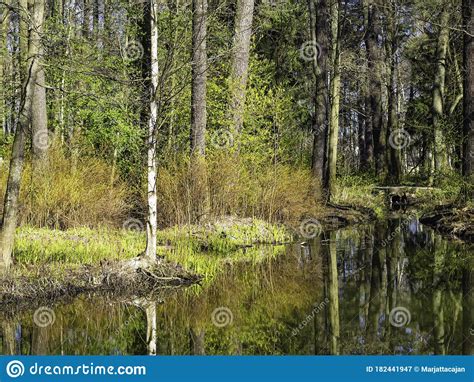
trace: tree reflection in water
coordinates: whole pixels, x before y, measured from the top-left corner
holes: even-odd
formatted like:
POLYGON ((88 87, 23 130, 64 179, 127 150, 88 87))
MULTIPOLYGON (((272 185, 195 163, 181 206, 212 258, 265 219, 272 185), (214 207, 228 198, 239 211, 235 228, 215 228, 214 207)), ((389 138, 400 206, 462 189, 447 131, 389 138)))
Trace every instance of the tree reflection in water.
POLYGON ((323 234, 305 244, 299 243, 276 249, 282 253, 276 257, 265 256, 265 251, 276 251, 274 247, 257 247, 259 262, 226 267, 212 282, 202 286, 195 286, 137 303, 116 300, 107 297, 80 298, 69 304, 54 306, 57 321, 48 328, 38 328, 33 323, 31 310, 2 315, 0 345, 4 354, 296 354, 473 354, 473 334, 472 249, 456 243, 448 243, 431 230, 400 218, 368 226, 360 226, 323 234), (212 319, 212 312, 220 306, 232 312, 233 320, 225 326, 216 326, 212 319), (392 324, 391 319, 396 308, 408 313, 406 322, 392 324))

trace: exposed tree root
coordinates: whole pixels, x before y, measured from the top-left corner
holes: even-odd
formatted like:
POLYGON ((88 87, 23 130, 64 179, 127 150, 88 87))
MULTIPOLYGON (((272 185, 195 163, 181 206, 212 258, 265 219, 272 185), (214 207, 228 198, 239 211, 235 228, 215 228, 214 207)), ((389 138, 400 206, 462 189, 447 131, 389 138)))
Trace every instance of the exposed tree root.
POLYGON ((0 280, 0 307, 4 308, 9 305, 41 300, 56 300, 74 297, 83 293, 110 292, 118 294, 127 294, 137 296, 145 295, 161 288, 184 286, 199 282, 201 277, 185 270, 180 266, 158 258, 155 262, 140 257, 122 262, 104 262, 98 266, 80 266, 74 269, 68 269, 59 271, 54 269, 49 265, 34 268, 30 267, 27 272, 28 276, 16 275, 11 275, 0 280))
POLYGON ((421 223, 432 227, 444 234, 468 242, 474 242, 474 209, 469 207, 461 208, 455 208, 451 205, 439 206, 432 211, 423 215, 420 219, 421 223))

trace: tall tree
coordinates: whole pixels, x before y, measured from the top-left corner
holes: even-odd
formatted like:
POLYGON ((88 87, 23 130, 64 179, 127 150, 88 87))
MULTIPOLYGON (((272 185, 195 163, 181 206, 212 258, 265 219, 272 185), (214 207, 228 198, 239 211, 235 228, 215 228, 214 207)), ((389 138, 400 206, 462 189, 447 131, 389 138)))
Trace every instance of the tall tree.
MULTIPOLYGON (((44 22, 41 23, 31 30, 31 41, 39 45, 37 46, 38 54, 37 58, 38 66, 38 70, 33 98, 31 126, 33 137, 33 146, 32 144, 34 159, 42 159, 46 156, 49 145, 46 96, 45 79, 45 74, 43 66, 44 49, 42 41, 43 29, 44 22)), ((38 6, 43 8, 43 14, 45 7, 45 0, 37 0, 38 6)))
POLYGON ((330 113, 328 139, 328 170, 326 189, 329 201, 334 196, 336 189, 337 161, 339 126, 340 89, 341 85, 340 62, 340 0, 332 1, 330 8, 331 16, 331 60, 332 68, 330 86, 330 113))
MULTIPOLYGON (((0 269, 4 271, 8 270, 11 265, 15 231, 17 223, 18 207, 18 202, 23 169, 25 144, 27 132, 31 122, 32 114, 33 97, 37 76, 39 70, 38 57, 39 42, 33 33, 31 42, 27 44, 28 50, 25 55, 28 59, 24 76, 25 80, 22 88, 21 99, 21 106, 13 144, 8 178, 4 201, 4 205, 2 223, 0 233, 0 269)), ((35 0, 33 7, 32 22, 32 28, 38 28, 43 22, 44 5, 43 0, 35 0)))
POLYGON ((434 158, 436 171, 442 171, 446 169, 447 163, 447 151, 446 144, 442 128, 442 120, 444 112, 444 99, 445 87, 446 65, 446 59, 449 40, 449 28, 450 8, 445 5, 441 11, 439 24, 440 24, 436 48, 435 65, 435 75, 433 84, 432 99, 432 120, 434 136, 434 158))
POLYGON ((150 67, 151 71, 150 75, 151 79, 148 129, 147 142, 147 195, 148 207, 146 227, 147 246, 146 247, 145 255, 148 260, 155 260, 156 256, 157 242, 157 145, 157 130, 158 109, 157 96, 159 75, 158 52, 158 0, 151 0, 150 5, 149 21, 150 25, 150 67))
POLYGON ((312 123, 313 139, 312 164, 312 171, 314 179, 321 187, 328 182, 325 178, 327 174, 326 169, 326 153, 328 118, 329 109, 328 64, 328 48, 329 44, 328 31, 329 8, 327 0, 308 0, 311 29, 311 37, 313 42, 317 43, 318 51, 313 58, 313 68, 315 76, 315 102, 316 108, 312 123))
MULTIPOLYGON (((385 6, 387 25, 387 37, 385 41, 385 46, 387 55, 388 71, 388 109, 387 132, 387 137, 398 129, 397 104, 397 54, 398 44, 396 11, 394 1, 392 0, 385 6)), ((401 147, 395 147, 389 144, 388 149, 388 161, 387 182, 393 184, 400 184, 401 171, 400 156, 401 147)))
POLYGON ((233 125, 234 133, 239 135, 242 130, 246 95, 246 90, 248 78, 248 71, 253 19, 255 0, 237 0, 237 4, 235 20, 235 28, 233 42, 232 67, 231 70, 231 98, 230 105, 233 118, 233 125))
POLYGON ((368 71, 369 79, 368 94, 370 118, 370 131, 372 131, 373 137, 374 149, 375 169, 378 176, 383 176, 385 160, 385 142, 386 134, 384 130, 382 114, 382 72, 381 51, 378 43, 381 32, 380 27, 380 19, 377 0, 365 0, 366 29, 365 34, 365 41, 368 63, 368 71))
POLYGON ((209 201, 207 189, 207 172, 205 160, 207 116, 207 91, 206 87, 207 75, 207 0, 193 0, 192 63, 192 85, 191 108, 191 153, 193 165, 191 172, 192 181, 195 191, 196 201, 194 205, 196 217, 199 221, 206 215, 209 209, 209 201))
POLYGON ((192 80, 191 123, 191 150, 193 154, 205 155, 205 139, 207 119, 206 96, 207 66, 207 6, 207 0, 193 0, 193 25, 192 48, 192 80))
POLYGON ((464 138, 463 159, 463 175, 468 178, 471 186, 474 182, 474 96, 474 21, 473 0, 463 0, 463 22, 464 26, 463 57, 463 70, 464 74, 463 97, 463 117, 464 122, 463 131, 464 138))
POLYGON ((7 43, 7 26, 9 23, 9 1, 7 1, 6 4, 0 4, 0 89, 0 131, 7 132, 6 111, 5 103, 6 101, 6 81, 5 77, 6 67, 6 58, 8 54, 7 43))

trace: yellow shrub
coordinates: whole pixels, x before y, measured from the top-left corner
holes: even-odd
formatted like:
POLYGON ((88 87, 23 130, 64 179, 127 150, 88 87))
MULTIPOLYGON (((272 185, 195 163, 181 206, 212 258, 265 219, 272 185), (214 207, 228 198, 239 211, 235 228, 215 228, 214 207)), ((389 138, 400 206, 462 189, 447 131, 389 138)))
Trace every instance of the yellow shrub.
POLYGON ((196 204, 202 202, 202 194, 206 192, 209 203, 207 217, 230 215, 246 217, 257 217, 273 222, 280 221, 297 220, 306 212, 314 208, 314 186, 309 172, 286 165, 274 165, 270 163, 256 167, 251 163, 228 153, 222 153, 209 157, 207 161, 207 178, 203 169, 197 170, 187 157, 183 157, 165 165, 160 170, 158 176, 158 192, 159 206, 158 217, 160 226, 171 226, 177 224, 194 223, 198 218, 196 204))
MULTIPOLYGON (((126 198, 126 188, 120 182, 116 182, 111 187, 111 168, 101 160, 89 158, 80 158, 76 161, 66 158, 61 150, 51 148, 48 160, 32 169, 32 165, 28 161, 25 167, 21 190, 19 223, 41 227, 46 226, 58 228, 69 228, 79 226, 97 226, 103 224, 120 225, 127 211, 126 198)), ((0 200, 2 207, 7 175, 6 166, 3 167, 0 182, 0 200)))

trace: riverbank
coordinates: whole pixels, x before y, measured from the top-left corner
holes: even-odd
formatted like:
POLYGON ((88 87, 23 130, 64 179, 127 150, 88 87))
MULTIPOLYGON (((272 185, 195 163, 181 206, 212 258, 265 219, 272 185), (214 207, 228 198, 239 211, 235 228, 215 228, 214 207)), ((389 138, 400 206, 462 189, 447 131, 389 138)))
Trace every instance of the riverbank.
MULTIPOLYGON (((142 295, 163 287, 177 287, 210 280, 224 264, 247 261, 258 261, 278 254, 283 244, 293 240, 293 234, 286 228, 280 225, 270 224, 257 219, 245 219, 228 218, 200 226, 194 225, 170 228, 159 232, 157 260, 152 264, 145 262, 141 256, 145 249, 146 241, 144 232, 131 229, 116 230, 104 227, 99 229, 79 228, 64 231, 26 227, 20 227, 17 232, 14 254, 15 264, 9 275, 0 279, 0 306, 35 300, 52 300, 71 297, 88 292, 113 292, 119 294, 142 295), (270 245, 265 250, 259 247, 264 244, 270 245)), ((129 224, 133 229, 138 226, 129 224)))
POLYGON ((373 216, 368 209, 353 210, 347 206, 332 205, 319 209, 301 221, 286 225, 272 224, 259 219, 226 217, 202 224, 168 228, 158 232, 157 261, 152 264, 141 262, 146 243, 146 238, 139 220, 131 219, 124 223, 124 229, 114 229, 107 227, 93 229, 84 227, 65 230, 56 230, 44 228, 20 227, 17 231, 14 253, 15 264, 9 275, 0 279, 0 306, 30 302, 36 300, 53 300, 69 298, 85 293, 100 293, 111 292, 115 294, 142 295, 153 292, 160 288, 179 287, 201 282, 210 282, 224 267, 235 263, 264 261, 284 253, 285 245, 294 241, 296 237, 311 238, 323 231, 365 222, 373 216))
POLYGON ((441 233, 451 238, 471 243, 474 243, 474 208, 468 206, 460 207, 456 207, 452 205, 441 205, 431 211, 427 212, 420 218, 420 222, 437 230, 441 233))

